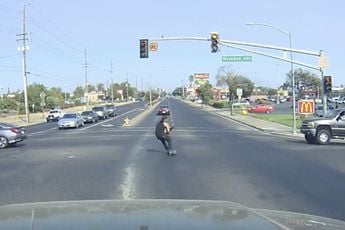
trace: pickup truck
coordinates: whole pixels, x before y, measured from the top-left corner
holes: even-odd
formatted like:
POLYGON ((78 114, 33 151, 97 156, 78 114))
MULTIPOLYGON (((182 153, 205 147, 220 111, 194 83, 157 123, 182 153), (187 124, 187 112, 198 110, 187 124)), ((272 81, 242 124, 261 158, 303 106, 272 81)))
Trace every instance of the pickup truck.
POLYGON ((324 145, 329 144, 331 139, 345 139, 345 109, 334 109, 336 110, 331 110, 327 113, 325 117, 319 118, 315 117, 303 120, 300 132, 304 134, 306 142, 312 144, 317 144, 324 145))
POLYGON ((47 122, 53 121, 57 121, 61 119, 62 118, 64 114, 61 110, 57 109, 53 110, 50 110, 46 118, 47 122))

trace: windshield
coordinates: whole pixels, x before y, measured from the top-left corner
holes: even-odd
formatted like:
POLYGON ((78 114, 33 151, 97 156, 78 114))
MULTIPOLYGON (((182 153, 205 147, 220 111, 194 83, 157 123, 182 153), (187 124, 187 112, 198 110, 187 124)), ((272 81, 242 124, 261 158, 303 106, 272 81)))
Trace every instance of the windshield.
POLYGON ((82 115, 92 115, 94 113, 91 111, 85 111, 80 114, 82 115))
MULTIPOLYGON (((98 201, 102 210, 102 200, 136 201, 161 199, 168 203, 176 200, 229 201, 251 208, 297 212, 345 220, 345 135, 344 118, 336 119, 337 111, 345 110, 345 28, 345 1, 298 0, 280 1, 269 0, 245 1, 128 0, 124 1, 48 0, 0 0, 0 123, 9 123, 24 129, 11 128, 0 131, 0 205, 60 201, 98 201), (325 119, 321 104, 330 110, 325 119)), ((236 218, 236 211, 216 211, 208 215, 220 222, 225 218, 236 218)), ((205 214, 196 206, 180 211, 201 221, 205 214)), ((138 222, 137 229, 159 229, 144 218, 138 222)), ((182 219, 168 217, 159 220, 177 222, 182 219)), ((95 229, 85 221, 85 229, 95 229)), ((30 214, 41 216, 45 213, 34 213, 28 208, 30 214)), ((7 228, 1 226, 2 213, 0 210, 0 230, 7 228)), ((90 210, 91 219, 95 209, 90 210)))
POLYGON ((104 107, 94 107, 93 110, 96 111, 103 111, 104 109, 104 107))
POLYGON ((339 111, 337 110, 329 110, 326 114, 325 118, 335 118, 339 113, 339 111))
POLYGON ((66 114, 62 117, 65 118, 76 118, 77 115, 75 114, 66 114))

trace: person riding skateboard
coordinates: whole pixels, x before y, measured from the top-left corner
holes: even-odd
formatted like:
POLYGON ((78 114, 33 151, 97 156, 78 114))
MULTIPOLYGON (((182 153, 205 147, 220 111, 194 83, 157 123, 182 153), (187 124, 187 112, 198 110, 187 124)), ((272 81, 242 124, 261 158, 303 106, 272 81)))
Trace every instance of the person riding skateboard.
POLYGON ((158 140, 160 140, 163 146, 169 155, 176 154, 176 152, 172 147, 172 141, 170 135, 170 133, 173 128, 174 127, 170 127, 167 116, 162 116, 161 120, 157 123, 155 131, 155 134, 158 140))

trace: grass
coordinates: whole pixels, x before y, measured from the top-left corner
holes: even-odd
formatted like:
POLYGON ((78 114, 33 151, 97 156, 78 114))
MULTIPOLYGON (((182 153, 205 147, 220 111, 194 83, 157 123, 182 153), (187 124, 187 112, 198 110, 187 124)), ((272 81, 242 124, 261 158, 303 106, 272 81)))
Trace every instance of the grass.
MULTIPOLYGON (((293 125, 293 118, 292 114, 248 114, 251 116, 256 118, 265 120, 281 124, 286 125, 292 127, 293 125)), ((296 116, 296 127, 298 128, 301 126, 302 120, 297 114, 296 116)))

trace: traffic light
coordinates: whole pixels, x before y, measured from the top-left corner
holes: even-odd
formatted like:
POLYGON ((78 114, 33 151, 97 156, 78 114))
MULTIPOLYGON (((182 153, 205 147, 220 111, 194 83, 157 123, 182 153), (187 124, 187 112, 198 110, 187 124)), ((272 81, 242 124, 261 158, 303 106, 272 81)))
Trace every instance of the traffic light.
POLYGON ((210 33, 211 45, 211 52, 214 53, 219 52, 219 33, 217 32, 212 32, 210 33))
POLYGON ((330 93, 332 90, 332 77, 330 76, 325 76, 324 79, 324 92, 326 93, 330 93))
POLYGON ((148 39, 140 39, 140 58, 148 58, 149 56, 149 43, 148 39))

